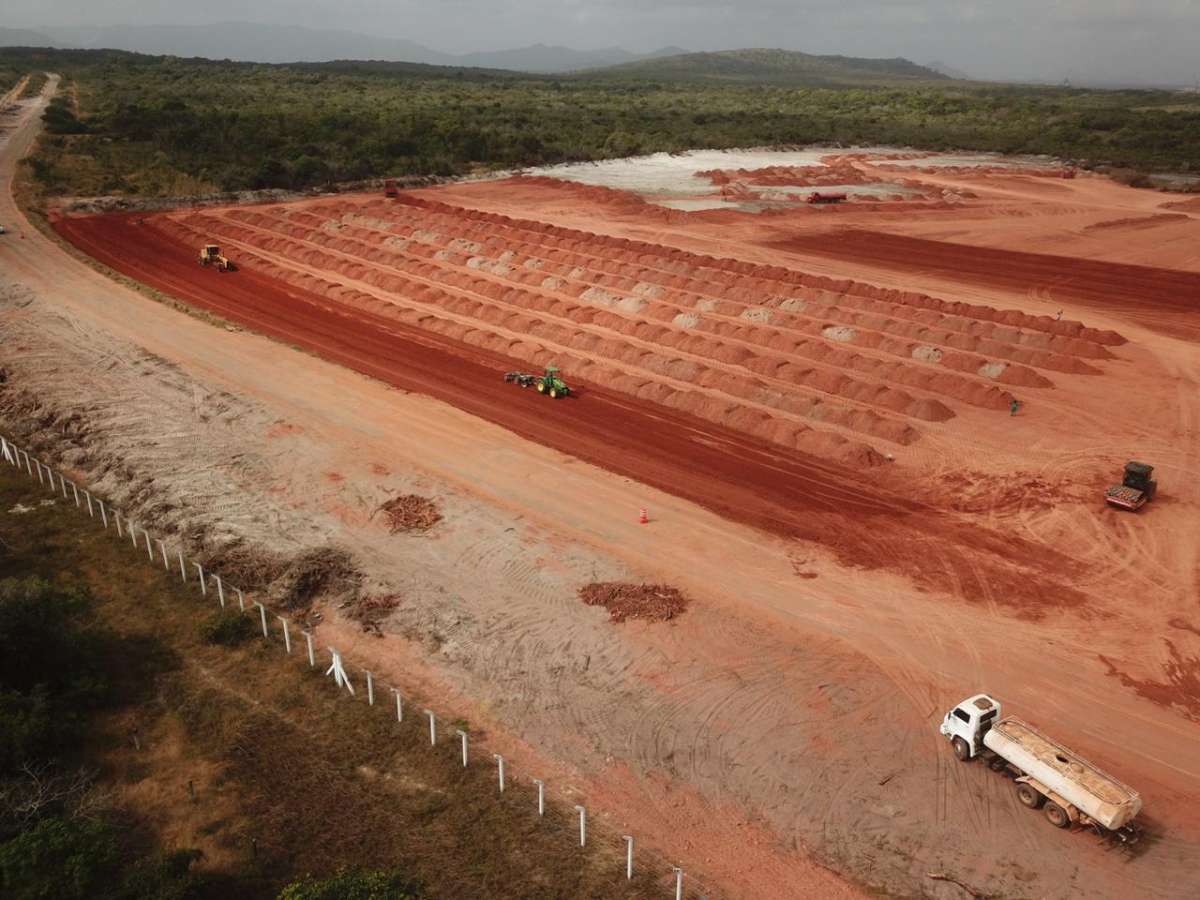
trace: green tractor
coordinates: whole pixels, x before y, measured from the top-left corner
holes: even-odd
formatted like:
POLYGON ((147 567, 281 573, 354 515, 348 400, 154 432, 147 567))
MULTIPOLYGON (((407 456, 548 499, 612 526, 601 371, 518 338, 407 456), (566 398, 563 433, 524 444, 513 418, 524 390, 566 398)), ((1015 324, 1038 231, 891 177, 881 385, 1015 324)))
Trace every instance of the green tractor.
POLYGON ((559 376, 559 369, 554 366, 547 366, 544 375, 537 377, 535 381, 536 388, 539 393, 548 394, 550 398, 556 399, 570 395, 570 388, 559 376))
POLYGON ((539 394, 548 394, 553 400, 571 394, 571 389, 559 376, 559 368, 552 366, 547 366, 544 374, 540 376, 522 372, 507 372, 504 376, 505 382, 516 384, 524 388, 535 386, 539 394))

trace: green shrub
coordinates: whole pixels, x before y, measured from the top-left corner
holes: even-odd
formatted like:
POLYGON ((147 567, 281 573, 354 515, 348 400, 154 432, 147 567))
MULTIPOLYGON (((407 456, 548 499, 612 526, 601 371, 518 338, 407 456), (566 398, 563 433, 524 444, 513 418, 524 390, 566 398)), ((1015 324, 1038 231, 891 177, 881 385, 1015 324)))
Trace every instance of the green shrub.
POLYGON ((425 896, 420 885, 397 873, 348 871, 323 880, 304 879, 287 886, 279 894, 277 900, 420 900, 425 896))
POLYGON ((118 847, 113 827, 101 822, 48 818, 0 846, 0 895, 11 900, 72 900, 108 896, 113 876, 119 865, 118 847))
POLYGON ((242 612, 231 610, 221 610, 202 623, 200 630, 201 637, 206 643, 230 647, 238 646, 256 634, 256 627, 253 621, 242 612))
POLYGON ((0 580, 0 705, 0 775, 34 759, 53 758, 71 749, 82 732, 88 713, 103 705, 111 696, 111 683, 104 671, 109 643, 109 635, 97 629, 84 628, 83 618, 89 602, 84 594, 57 588, 38 578, 0 580))

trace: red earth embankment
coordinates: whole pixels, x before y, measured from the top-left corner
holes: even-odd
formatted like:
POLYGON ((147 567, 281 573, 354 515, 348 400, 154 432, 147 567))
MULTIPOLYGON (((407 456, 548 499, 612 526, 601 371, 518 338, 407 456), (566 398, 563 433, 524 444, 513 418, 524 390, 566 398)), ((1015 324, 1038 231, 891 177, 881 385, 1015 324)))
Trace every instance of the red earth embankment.
POLYGON ((848 229, 830 233, 806 234, 769 244, 779 250, 860 262, 901 272, 915 272, 1016 291, 1039 292, 1042 296, 1057 297, 1134 321, 1155 332, 1191 340, 1200 340, 1200 273, 958 244, 860 229, 848 229))

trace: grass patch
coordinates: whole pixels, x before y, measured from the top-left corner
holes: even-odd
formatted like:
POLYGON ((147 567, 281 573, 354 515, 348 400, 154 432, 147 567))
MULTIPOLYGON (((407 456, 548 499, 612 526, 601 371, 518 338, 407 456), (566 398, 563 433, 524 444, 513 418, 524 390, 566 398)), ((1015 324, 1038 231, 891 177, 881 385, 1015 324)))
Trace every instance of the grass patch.
MULTIPOLYGON (((101 710, 83 745, 82 758, 98 772, 95 783, 121 827, 117 853, 143 860, 134 867, 149 881, 179 869, 183 862, 160 853, 166 846, 198 851, 186 868, 188 896, 274 897, 290 884, 295 898, 334 896, 319 892, 320 883, 340 876, 389 879, 440 898, 661 897, 669 866, 638 854, 642 874, 626 882, 620 839, 594 817, 587 850, 578 847, 575 813, 550 803, 544 820, 537 817, 534 787, 517 779, 499 796, 490 766, 461 767, 457 742, 448 739, 431 749, 422 717, 396 723, 391 705, 366 706, 360 681, 358 699, 340 695, 321 670, 310 670, 302 652, 286 657, 281 642, 243 639, 242 626, 228 624, 237 612, 214 615, 209 600, 193 593, 61 499, 41 507, 46 491, 14 469, 0 465, 0 578, 40 577, 58 589, 88 593, 94 625, 139 651, 109 660, 105 670, 129 669, 127 702, 101 710)), ((424 699, 415 694, 405 697, 413 709, 424 699)), ((475 758, 491 758, 480 745, 475 758)))

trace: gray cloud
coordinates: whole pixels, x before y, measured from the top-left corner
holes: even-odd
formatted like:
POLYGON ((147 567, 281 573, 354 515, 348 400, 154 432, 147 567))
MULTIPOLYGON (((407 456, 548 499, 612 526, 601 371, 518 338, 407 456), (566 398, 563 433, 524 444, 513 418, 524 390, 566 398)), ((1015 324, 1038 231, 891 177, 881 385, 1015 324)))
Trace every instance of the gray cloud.
POLYGON ((725 0, 513 0, 504 5, 483 0, 226 0, 7 0, 1 24, 18 27, 94 24, 201 24, 230 20, 344 29, 416 41, 449 52, 500 49, 540 42, 586 49, 615 45, 641 51, 674 44, 698 50, 761 46, 865 56, 904 56, 919 62, 939 60, 983 78, 1191 84, 1200 73, 1196 35, 1200 34, 1200 0, 743 0, 735 5, 725 0))

